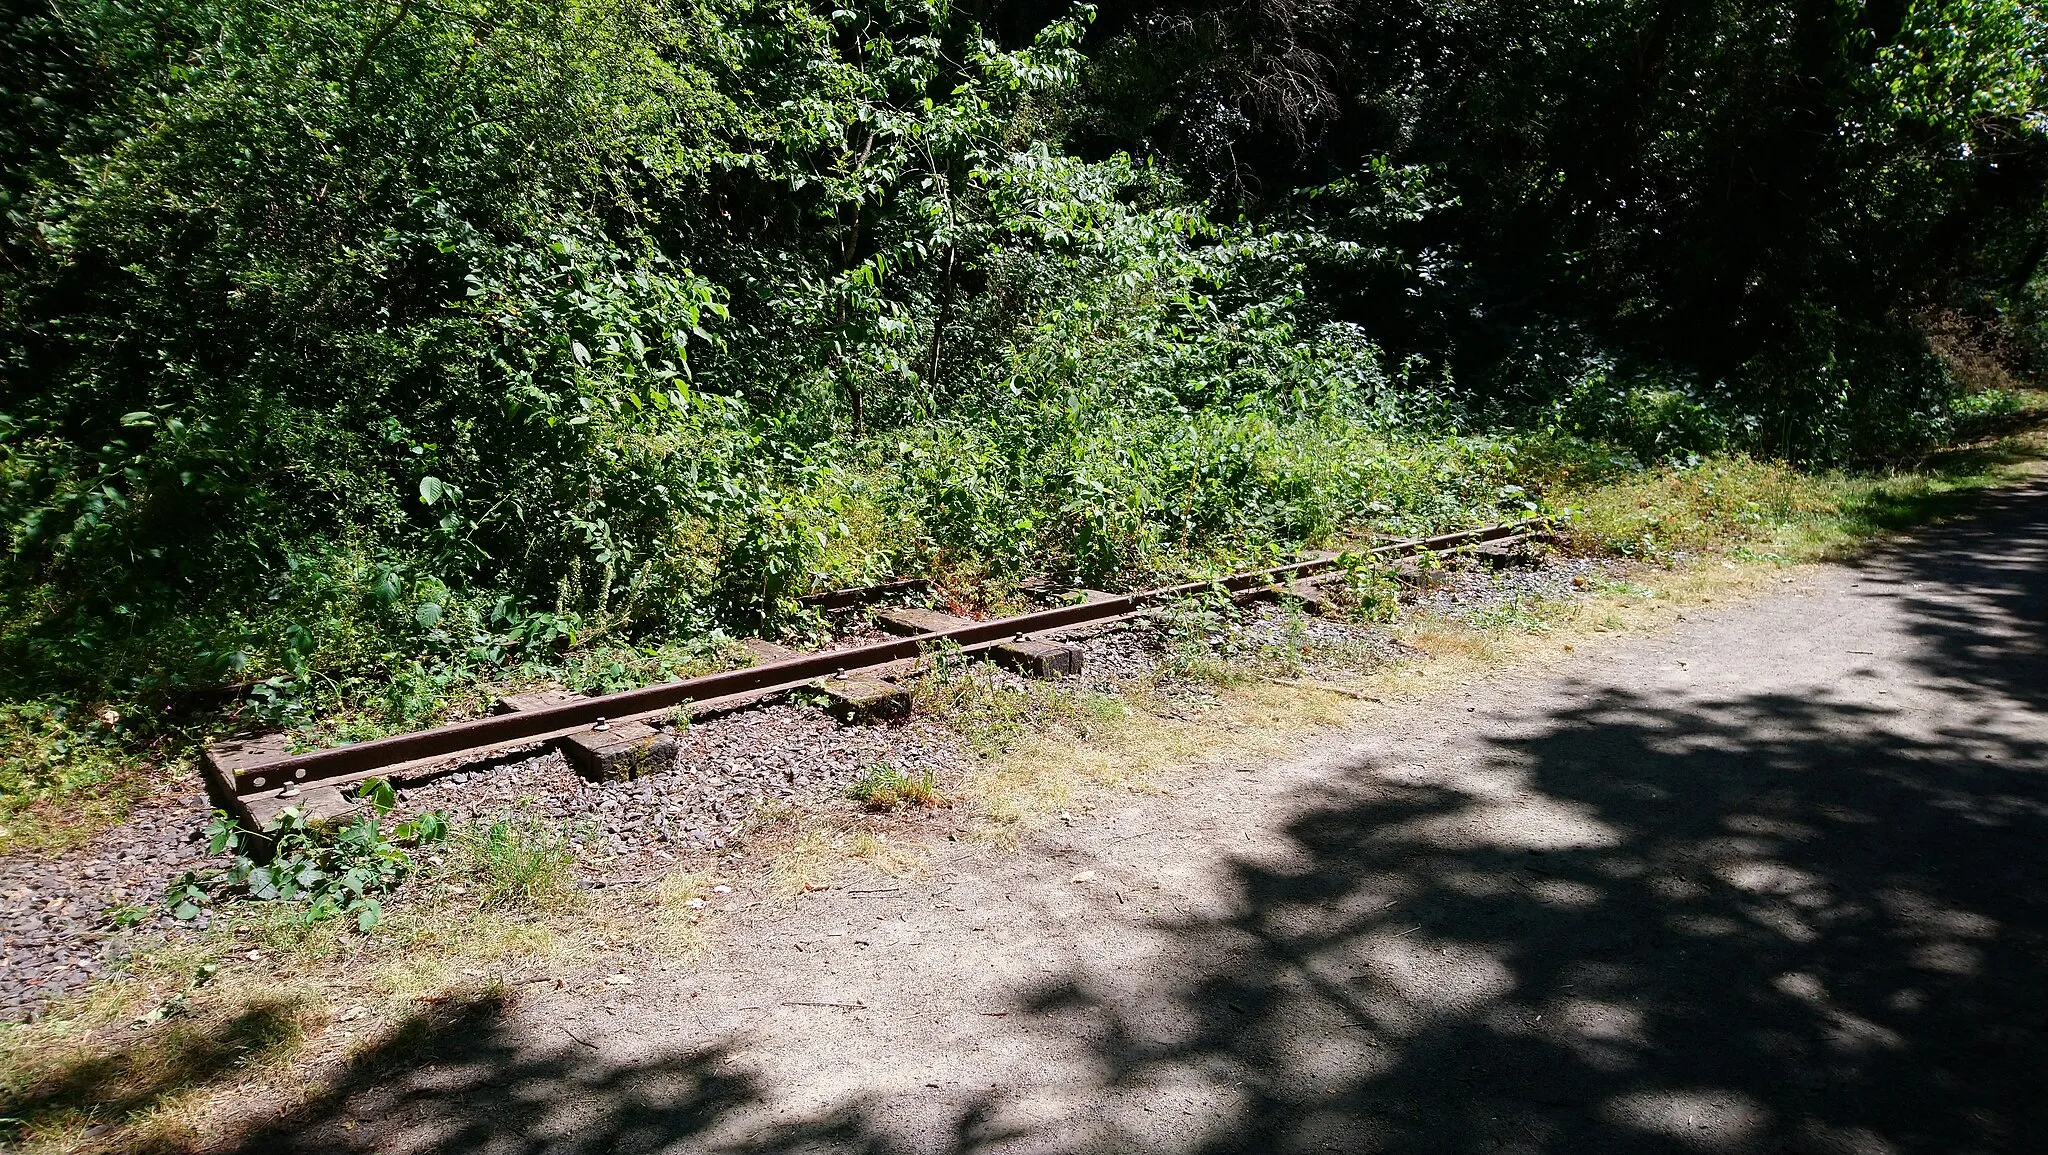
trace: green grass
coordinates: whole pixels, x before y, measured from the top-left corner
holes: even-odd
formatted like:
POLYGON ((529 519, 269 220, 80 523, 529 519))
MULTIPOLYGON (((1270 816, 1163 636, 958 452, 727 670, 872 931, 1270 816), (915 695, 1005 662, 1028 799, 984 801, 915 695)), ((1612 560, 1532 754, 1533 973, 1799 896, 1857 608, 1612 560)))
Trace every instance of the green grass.
POLYGON ((470 879, 478 906, 547 909, 563 906, 575 897, 576 848, 569 831, 560 824, 546 822, 527 815, 486 824, 476 824, 456 836, 461 858, 460 873, 470 879))
POLYGON ((1123 715, 1126 706, 1113 696, 1050 682, 1020 681, 1002 676, 993 665, 941 656, 935 671, 917 680, 912 690, 913 712, 948 726, 976 753, 985 756, 1000 753, 1028 734, 1054 729, 1083 735, 1102 721, 1123 715))
POLYGON ((859 777, 847 788, 847 794, 866 808, 875 811, 890 811, 909 808, 929 808, 941 804, 944 800, 937 788, 935 773, 929 769, 912 773, 884 763, 864 768, 859 777))
POLYGON ((1584 554, 1626 557, 1671 565, 1708 554, 1758 560, 1813 561, 1845 555, 1884 535, 1968 513, 1984 490, 2012 480, 2043 457, 2043 437, 2033 432, 1936 456, 1915 471, 1872 476, 1835 472, 1803 472, 1786 465, 1736 456, 1714 458, 1686 467, 1664 466, 1557 494, 1553 502, 1565 515, 1564 532, 1570 547, 1584 554))
POLYGON ((1538 633, 1547 630, 1557 608, 1550 600, 1536 597, 1517 597, 1479 609, 1468 615, 1468 622, 1483 630, 1500 632, 1538 633))
POLYGON ((0 854, 24 851, 54 851, 81 841, 126 816, 135 803, 148 795, 159 778, 184 767, 181 758, 160 765, 149 750, 124 741, 119 715, 55 703, 0 703, 0 854))

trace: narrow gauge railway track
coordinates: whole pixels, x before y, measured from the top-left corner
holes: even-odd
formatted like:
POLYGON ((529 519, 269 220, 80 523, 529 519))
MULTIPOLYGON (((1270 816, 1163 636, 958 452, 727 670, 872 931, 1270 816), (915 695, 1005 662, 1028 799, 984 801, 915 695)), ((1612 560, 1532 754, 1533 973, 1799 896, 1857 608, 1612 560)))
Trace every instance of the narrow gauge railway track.
MULTIPOLYGON (((251 824, 309 786, 334 787, 372 777, 418 775, 443 765, 473 761, 514 748, 550 742, 599 728, 654 718, 680 708, 700 712, 741 707, 833 677, 919 657, 946 643, 970 654, 1062 630, 1107 623, 1183 597, 1219 590, 1237 597, 1261 593, 1337 566, 1337 554, 1319 554, 1285 565, 1123 595, 1113 595, 1010 617, 986 620, 842 650, 820 652, 601 696, 576 698, 415 732, 308 752, 290 753, 273 741, 219 743, 208 750, 202 766, 213 802, 251 824)), ((1524 536, 1542 523, 1523 521, 1383 544, 1359 552, 1383 560, 1456 550, 1524 536)), ((861 591, 844 591, 818 599, 826 605, 859 605, 861 591)), ((913 580, 881 588, 911 590, 924 587, 913 580)))

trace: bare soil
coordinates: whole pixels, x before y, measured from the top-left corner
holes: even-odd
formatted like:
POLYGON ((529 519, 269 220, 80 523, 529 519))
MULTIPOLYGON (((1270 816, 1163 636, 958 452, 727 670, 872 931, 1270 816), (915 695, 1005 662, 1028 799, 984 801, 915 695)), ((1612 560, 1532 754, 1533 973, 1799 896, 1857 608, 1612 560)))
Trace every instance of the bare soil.
POLYGON ((1186 770, 1158 794, 1105 795, 1015 849, 939 841, 923 875, 787 900, 736 883, 706 961, 579 989, 536 984, 451 1002, 387 1048, 333 1074, 332 1088, 240 1141, 252 1152, 1910 1152, 2036 1151, 2048 1122, 2048 483, 1996 494, 1980 516, 1852 565, 1811 568, 1770 596, 1686 620, 1665 635, 1582 648, 1564 670, 1512 672, 1318 739, 1289 759, 1250 758, 1186 770))

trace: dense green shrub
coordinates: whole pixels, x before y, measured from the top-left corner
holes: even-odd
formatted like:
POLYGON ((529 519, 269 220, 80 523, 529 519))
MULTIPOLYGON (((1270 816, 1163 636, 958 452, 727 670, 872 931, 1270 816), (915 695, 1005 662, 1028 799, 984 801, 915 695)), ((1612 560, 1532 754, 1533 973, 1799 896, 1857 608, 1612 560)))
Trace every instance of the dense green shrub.
MULTIPOLYGON (((1396 146, 1287 176, 1256 198, 1218 186, 1169 133, 1108 132, 1113 101, 1145 92, 1128 25, 1112 19, 1089 63, 1090 8, 997 36, 938 0, 482 0, 466 7, 300 0, 32 0, 0 20, 0 502, 0 697, 121 703, 128 721, 182 716, 196 688, 245 685, 244 716, 332 741, 477 708, 481 683, 554 680, 603 689, 717 664, 728 633, 809 630, 795 599, 811 588, 914 572, 998 586, 1035 574, 1106 584, 1208 570, 1365 528, 1421 530, 1522 510, 1542 480, 1728 448, 1822 459, 1912 452, 1956 429, 1955 389, 1924 345, 1838 290, 1866 229, 1800 281, 1782 244, 1756 273, 1774 335, 1711 367, 1650 325, 1590 324, 1587 311, 1672 316, 1684 293, 1625 299, 1582 277, 1553 310, 1498 310, 1473 286, 1545 277, 1595 258, 1501 247, 1516 218, 1505 169, 1396 146)), ((1923 5, 1841 91, 1883 110, 1827 223, 1917 207, 1913 238, 1955 207, 1947 149, 2039 134, 2039 20, 1999 0, 1967 28, 1955 4, 1923 5)), ((1581 64, 1618 44, 1627 6, 1592 5, 1518 31, 1488 7, 1473 19, 1508 71, 1431 90, 1417 108, 1444 115, 1446 93, 1516 91, 1538 153, 1516 187, 1529 197, 1585 158, 1559 144, 1558 86, 1527 71, 1549 40, 1571 32, 1581 64)), ((1587 243, 1602 262, 1653 258, 1657 219, 1605 208, 1587 243)), ((1773 58, 1743 25, 1725 54, 1686 42, 1702 68, 1773 58)), ((1706 147, 1740 109, 1722 100, 1669 148, 1706 147)), ((1673 152, 1674 181, 1711 169, 1673 152)))

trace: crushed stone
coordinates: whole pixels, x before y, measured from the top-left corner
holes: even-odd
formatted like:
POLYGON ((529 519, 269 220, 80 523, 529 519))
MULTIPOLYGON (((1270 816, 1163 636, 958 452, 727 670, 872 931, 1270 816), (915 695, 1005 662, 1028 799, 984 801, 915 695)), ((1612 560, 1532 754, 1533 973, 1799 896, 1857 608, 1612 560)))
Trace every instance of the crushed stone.
POLYGON ((0 1020, 34 1019, 51 999, 81 991, 90 981, 117 969, 142 933, 183 934, 188 930, 166 915, 162 897, 170 882, 204 862, 203 832, 212 810, 202 792, 187 789, 146 800, 122 823, 102 832, 85 844, 51 857, 23 854, 0 859, 0 1020))
MULTIPOLYGON (((921 718, 890 727, 845 727, 811 706, 787 703, 695 722, 681 730, 675 767, 628 782, 596 784, 584 780, 553 750, 404 785, 396 819, 439 808, 459 824, 525 816, 567 823, 587 850, 618 863, 727 853, 747 821, 767 806, 839 797, 866 769, 878 765, 946 771, 974 757, 955 734, 921 718)), ((18 855, 0 860, 0 1020, 33 1018, 54 998, 74 993, 115 969, 144 938, 190 936, 206 924, 179 924, 164 915, 163 891, 185 871, 207 867, 202 838, 212 808, 201 792, 187 788, 145 802, 129 819, 83 845, 53 857, 18 855)), ((1524 563, 1495 569, 1454 558, 1425 586, 1401 591, 1402 618, 1421 612, 1480 624, 1532 601, 1570 598, 1624 577, 1628 564, 1542 554, 1524 563)), ((1230 659, 1306 646, 1305 669, 1316 675, 1361 674, 1404 655, 1393 626, 1314 617, 1263 601, 1206 621, 1198 631, 1214 656, 1230 659)), ((1155 613, 1068 636, 1085 651, 1079 686, 1115 694, 1143 684, 1155 697, 1202 697, 1204 689, 1159 676, 1188 630, 1155 613)), ((837 647, 879 640, 883 635, 852 620, 837 647)))
POLYGON ((944 728, 920 720, 893 727, 846 727, 811 706, 783 704, 695 722, 680 731, 675 767, 630 781, 592 783, 577 775, 560 754, 552 750, 488 771, 459 772, 403 789, 400 816, 439 809, 457 823, 489 822, 521 815, 570 823, 578 840, 616 856, 724 850, 742 827, 766 805, 839 796, 869 768, 880 765, 945 769, 967 756, 944 728))

